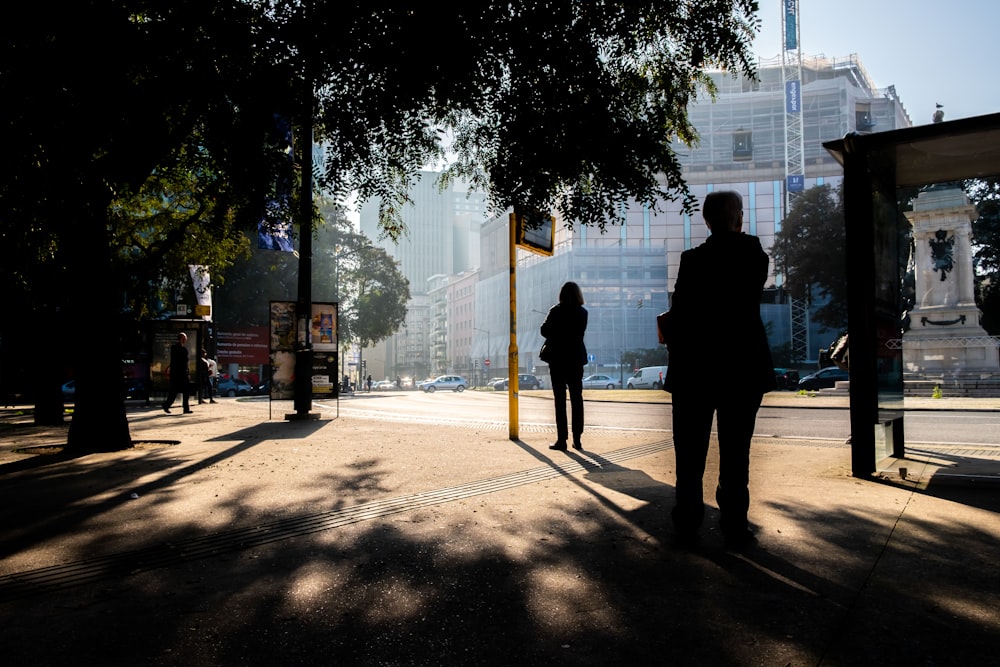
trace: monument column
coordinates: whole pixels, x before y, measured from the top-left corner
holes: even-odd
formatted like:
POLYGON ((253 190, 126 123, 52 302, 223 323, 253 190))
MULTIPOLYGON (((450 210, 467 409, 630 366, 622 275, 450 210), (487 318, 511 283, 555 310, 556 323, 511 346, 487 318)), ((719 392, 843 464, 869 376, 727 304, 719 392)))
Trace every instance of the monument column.
POLYGON ((911 224, 914 244, 915 305, 910 314, 910 328, 903 336, 903 353, 904 373, 911 379, 977 378, 994 377, 1000 370, 997 343, 979 324, 981 315, 974 298, 974 273, 971 242, 971 222, 977 217, 977 211, 960 188, 947 186, 932 186, 918 195, 912 211, 905 214, 911 224))

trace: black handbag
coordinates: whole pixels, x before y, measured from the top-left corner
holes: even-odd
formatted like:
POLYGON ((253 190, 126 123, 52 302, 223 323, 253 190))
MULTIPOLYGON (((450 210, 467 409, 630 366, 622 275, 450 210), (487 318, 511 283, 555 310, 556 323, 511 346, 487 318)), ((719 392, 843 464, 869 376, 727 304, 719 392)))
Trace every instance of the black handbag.
POLYGON ((551 353, 546 341, 541 347, 538 354, 538 358, 545 363, 549 363, 551 360, 551 353))
POLYGON ((669 326, 671 317, 670 315, 670 311, 664 311, 656 316, 656 320, 658 339, 659 344, 667 344, 670 326, 669 326))

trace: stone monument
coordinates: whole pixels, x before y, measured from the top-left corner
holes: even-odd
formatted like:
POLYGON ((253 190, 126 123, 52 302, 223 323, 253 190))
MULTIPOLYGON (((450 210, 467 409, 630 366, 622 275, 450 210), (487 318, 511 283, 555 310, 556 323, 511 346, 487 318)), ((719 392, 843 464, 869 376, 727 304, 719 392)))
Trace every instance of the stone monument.
POLYGON ((973 263, 971 244, 971 223, 977 216, 977 211, 960 188, 949 184, 929 187, 918 195, 912 211, 905 214, 912 227, 914 246, 915 304, 910 313, 910 327, 902 338, 904 377, 911 380, 953 381, 948 385, 976 384, 980 380, 996 381, 1000 374, 997 339, 990 337, 980 325, 981 312, 975 304, 973 263))

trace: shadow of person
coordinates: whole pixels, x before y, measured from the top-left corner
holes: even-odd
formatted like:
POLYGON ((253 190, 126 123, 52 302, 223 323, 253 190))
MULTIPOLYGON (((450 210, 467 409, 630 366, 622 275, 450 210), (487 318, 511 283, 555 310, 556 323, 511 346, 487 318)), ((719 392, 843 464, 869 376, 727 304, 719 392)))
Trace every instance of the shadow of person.
POLYGON ((672 489, 672 486, 654 478, 642 470, 627 467, 609 460, 596 453, 588 452, 584 455, 574 453, 570 455, 580 460, 581 464, 589 470, 583 476, 586 480, 597 484, 616 492, 625 494, 641 500, 649 501, 660 498, 664 493, 665 489, 672 489))

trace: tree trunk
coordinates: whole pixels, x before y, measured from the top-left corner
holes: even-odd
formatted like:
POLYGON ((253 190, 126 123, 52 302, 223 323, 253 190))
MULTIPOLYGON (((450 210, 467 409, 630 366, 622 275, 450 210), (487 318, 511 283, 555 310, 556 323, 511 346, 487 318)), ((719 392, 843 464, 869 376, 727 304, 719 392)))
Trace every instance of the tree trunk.
POLYGON ((70 338, 76 385, 74 411, 68 435, 67 450, 78 453, 117 451, 132 447, 123 394, 122 346, 119 328, 118 308, 121 287, 113 273, 106 221, 101 218, 74 225, 71 234, 74 244, 72 275, 76 278, 67 286, 69 299, 68 315, 75 335, 70 338))

